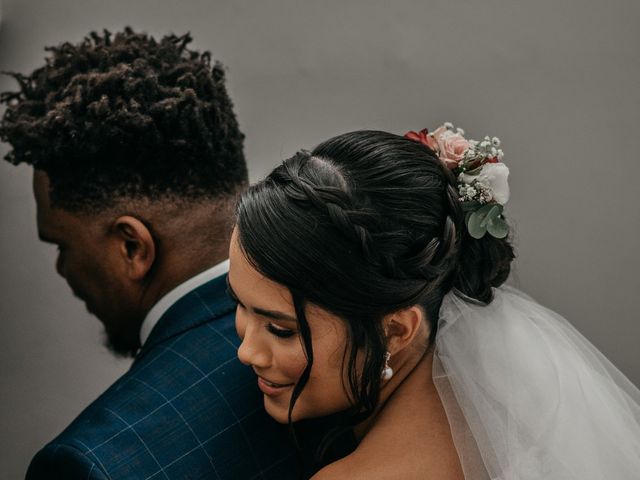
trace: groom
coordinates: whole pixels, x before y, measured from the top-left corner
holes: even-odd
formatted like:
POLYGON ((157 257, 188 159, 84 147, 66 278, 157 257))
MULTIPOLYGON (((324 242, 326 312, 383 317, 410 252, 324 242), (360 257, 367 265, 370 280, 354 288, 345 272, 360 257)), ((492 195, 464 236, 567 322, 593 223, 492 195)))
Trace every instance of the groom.
POLYGON ((73 292, 104 325, 112 351, 135 358, 132 368, 83 412, 72 424, 33 458, 27 474, 27 479, 64 479, 211 478, 232 479, 295 478, 297 474, 286 433, 263 412, 261 393, 256 389, 255 376, 236 359, 238 342, 234 328, 234 304, 226 292, 227 255, 235 197, 248 184, 243 142, 226 88, 224 69, 207 54, 189 49, 190 36, 167 36, 159 40, 127 29, 114 35, 93 33, 78 44, 65 43, 53 49, 45 65, 28 76, 15 74, 20 91, 3 93, 0 100, 8 106, 0 123, 0 137, 13 147, 6 159, 12 163, 32 165, 39 237, 58 246, 57 271, 68 283, 73 292))

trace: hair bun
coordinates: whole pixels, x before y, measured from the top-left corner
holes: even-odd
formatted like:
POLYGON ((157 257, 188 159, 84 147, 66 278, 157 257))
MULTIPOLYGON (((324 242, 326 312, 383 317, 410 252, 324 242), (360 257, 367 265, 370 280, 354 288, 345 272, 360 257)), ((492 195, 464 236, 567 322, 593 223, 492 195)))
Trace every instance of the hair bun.
POLYGON ((490 303, 493 299, 492 287, 498 287, 506 281, 511 271, 511 264, 515 257, 513 247, 507 238, 498 239, 488 234, 479 239, 472 238, 465 229, 461 243, 459 254, 458 270, 453 282, 453 286, 467 296, 478 300, 486 304, 490 303))

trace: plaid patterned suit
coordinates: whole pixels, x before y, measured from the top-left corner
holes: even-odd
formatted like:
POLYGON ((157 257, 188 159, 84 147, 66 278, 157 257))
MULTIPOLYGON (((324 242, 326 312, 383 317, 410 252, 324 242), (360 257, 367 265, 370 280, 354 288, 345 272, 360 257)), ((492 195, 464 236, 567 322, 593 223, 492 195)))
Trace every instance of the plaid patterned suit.
POLYGON ((277 479, 298 478, 296 459, 287 437, 286 427, 277 424, 263 411, 262 394, 257 388, 255 375, 237 360, 236 351, 239 344, 234 327, 234 304, 226 294, 226 276, 221 276, 193 290, 175 303, 161 318, 142 348, 130 370, 94 402, 66 429, 34 457, 27 473, 27 480, 52 479, 114 480, 119 479, 277 479))

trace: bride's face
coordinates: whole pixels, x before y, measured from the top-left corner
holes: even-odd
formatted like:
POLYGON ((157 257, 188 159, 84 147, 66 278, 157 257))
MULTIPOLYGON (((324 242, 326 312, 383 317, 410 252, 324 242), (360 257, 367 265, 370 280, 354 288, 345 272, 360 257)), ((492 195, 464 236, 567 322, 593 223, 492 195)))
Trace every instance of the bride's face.
MULTIPOLYGON (((257 383, 264 395, 265 410, 278 422, 284 423, 288 421, 288 410, 293 389, 307 365, 307 361, 298 327, 292 298, 288 288, 267 278, 253 268, 240 249, 235 231, 231 241, 229 281, 230 291, 238 303, 236 314, 236 329, 242 341, 238 351, 239 360, 252 367, 257 376, 257 383)), ((343 355, 346 345, 346 327, 339 318, 316 306, 309 305, 305 311, 311 332, 314 360, 309 379, 295 405, 292 416, 294 421, 334 413, 348 408, 350 404, 343 386, 343 355)))

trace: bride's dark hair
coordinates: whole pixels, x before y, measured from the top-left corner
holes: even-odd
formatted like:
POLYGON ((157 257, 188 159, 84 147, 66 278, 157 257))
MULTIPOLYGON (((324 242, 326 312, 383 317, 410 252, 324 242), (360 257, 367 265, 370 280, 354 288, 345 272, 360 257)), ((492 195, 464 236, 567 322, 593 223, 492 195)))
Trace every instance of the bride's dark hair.
POLYGON ((311 334, 304 311, 307 302, 320 306, 343 319, 347 327, 351 347, 344 352, 349 382, 347 390, 354 404, 353 424, 372 414, 378 402, 386 343, 381 321, 385 315, 416 304, 423 307, 431 324, 430 344, 434 341, 439 311, 444 295, 454 288, 465 295, 486 303, 492 301, 492 288, 501 285, 508 277, 514 254, 509 241, 486 235, 481 240, 471 239, 466 230, 454 177, 424 145, 393 134, 377 131, 357 131, 337 136, 319 145, 311 152, 301 151, 284 162, 244 194, 236 208, 239 244, 248 261, 266 277, 289 288, 292 295, 308 364, 294 389, 289 409, 289 423, 294 404, 307 383, 313 362, 311 334), (363 355, 362 369, 356 369, 356 356, 363 355))

